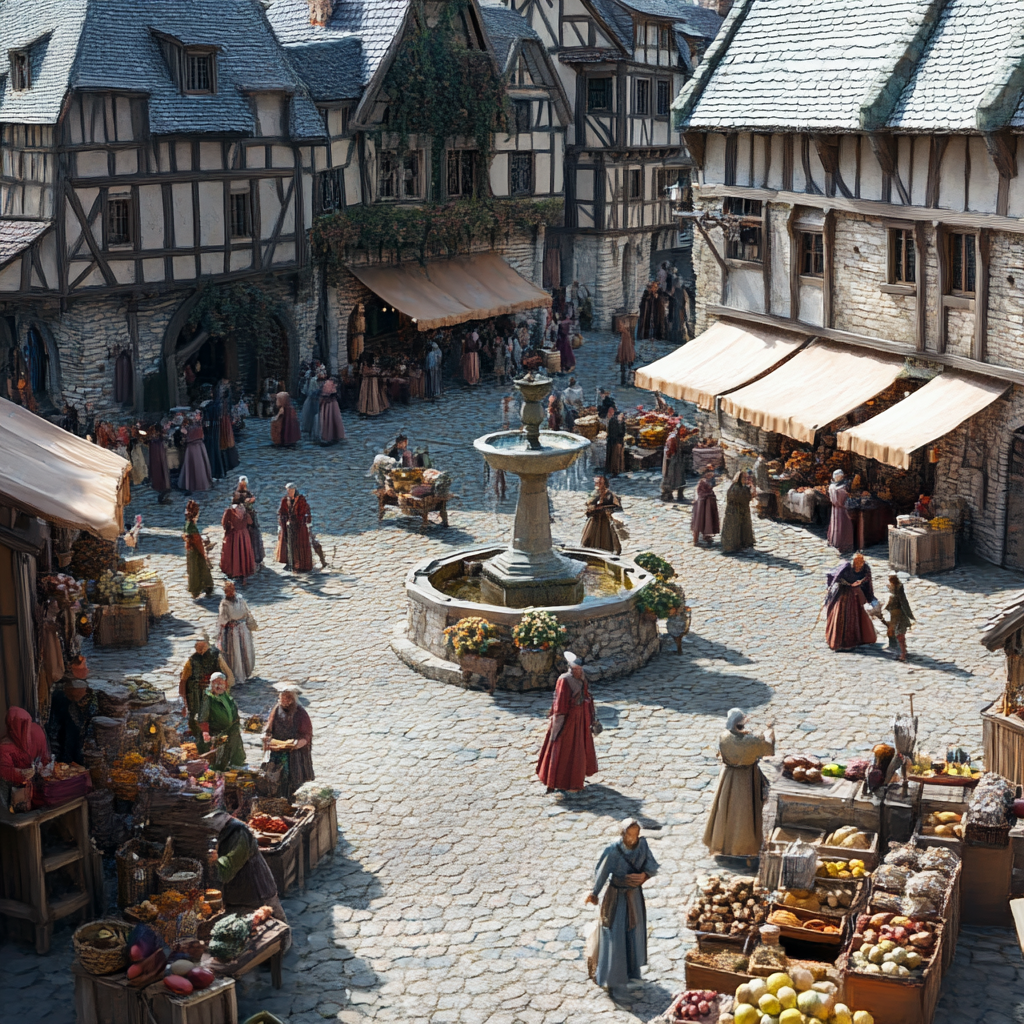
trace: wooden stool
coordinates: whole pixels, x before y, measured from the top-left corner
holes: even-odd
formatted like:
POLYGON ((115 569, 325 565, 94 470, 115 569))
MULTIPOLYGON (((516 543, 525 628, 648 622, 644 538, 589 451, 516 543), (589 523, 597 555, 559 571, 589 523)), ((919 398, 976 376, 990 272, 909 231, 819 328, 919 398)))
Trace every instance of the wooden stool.
POLYGON ((55 921, 84 909, 97 916, 101 913, 102 882, 97 886, 96 879, 103 876, 94 863, 98 857, 91 845, 89 835, 88 805, 84 796, 67 803, 22 814, 0 816, 0 865, 7 880, 21 878, 28 885, 26 892, 4 888, 14 898, 0 898, 0 914, 30 922, 34 925, 36 950, 41 956, 49 951, 55 921), (46 892, 46 875, 64 867, 73 867, 80 890, 50 904, 46 892), (56 821, 63 822, 73 837, 74 847, 43 856, 41 825, 56 821))

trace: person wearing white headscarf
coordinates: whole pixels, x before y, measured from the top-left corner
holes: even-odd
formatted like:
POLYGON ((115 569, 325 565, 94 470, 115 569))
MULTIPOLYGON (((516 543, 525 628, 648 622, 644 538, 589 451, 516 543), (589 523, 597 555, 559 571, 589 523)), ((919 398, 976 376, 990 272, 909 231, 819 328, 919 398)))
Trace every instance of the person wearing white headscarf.
POLYGON ((593 738, 596 720, 596 712, 581 660, 573 652, 565 651, 564 656, 570 670, 558 677, 549 717, 550 721, 537 764, 537 775, 546 786, 549 793, 555 790, 578 792, 583 790, 586 777, 597 773, 598 767, 593 738))
POLYGON ((641 968, 647 964, 647 927, 646 910, 642 887, 659 869, 645 838, 640 837, 641 825, 635 818, 626 818, 619 826, 620 838, 603 850, 596 868, 594 885, 584 902, 597 906, 601 891, 607 886, 600 907, 599 945, 594 980, 600 986, 606 988, 616 1001, 626 1000, 626 989, 642 987, 641 968))
POLYGON ((848 486, 845 481, 845 475, 840 468, 832 473, 832 481, 828 487, 828 498, 832 507, 826 542, 841 553, 850 552, 855 546, 853 523, 846 508, 846 501, 850 496, 848 486))
POLYGON ((745 728, 749 718, 741 708, 733 708, 728 713, 719 741, 720 756, 723 764, 704 835, 704 843, 713 856, 756 858, 759 854, 763 838, 762 819, 765 787, 758 763, 760 758, 774 753, 775 739, 773 725, 769 725, 762 737, 752 734, 745 728))

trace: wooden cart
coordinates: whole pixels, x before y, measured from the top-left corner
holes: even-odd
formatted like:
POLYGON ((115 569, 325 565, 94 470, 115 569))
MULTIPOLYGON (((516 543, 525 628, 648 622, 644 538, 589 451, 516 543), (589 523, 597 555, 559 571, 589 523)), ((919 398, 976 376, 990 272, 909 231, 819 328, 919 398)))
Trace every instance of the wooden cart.
POLYGON ((396 507, 404 515, 421 517, 420 533, 424 531, 431 522, 429 518, 430 513, 439 512, 439 525, 445 528, 449 526, 447 508, 447 503, 458 497, 453 494, 448 494, 443 497, 428 495, 420 498, 404 493, 398 493, 390 488, 378 488, 373 490, 378 502, 378 522, 383 521, 386 507, 396 507))

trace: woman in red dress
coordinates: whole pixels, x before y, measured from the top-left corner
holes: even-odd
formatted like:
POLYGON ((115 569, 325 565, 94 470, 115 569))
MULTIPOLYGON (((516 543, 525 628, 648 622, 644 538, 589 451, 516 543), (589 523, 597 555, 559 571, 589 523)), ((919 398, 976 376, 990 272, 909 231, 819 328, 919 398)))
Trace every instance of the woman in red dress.
POLYGON ((220 565, 221 570, 227 577, 241 580, 243 586, 247 577, 254 575, 256 571, 254 554, 248 528, 251 520, 243 505, 235 503, 231 505, 225 512, 222 518, 222 524, 225 534, 221 552, 220 565))
POLYGON ((557 680, 548 730, 538 759, 537 774, 549 792, 557 789, 572 792, 582 791, 586 777, 598 772, 592 729, 597 717, 586 677, 579 659, 571 651, 564 654, 570 670, 557 680))
POLYGON ((873 590, 871 570, 862 554, 857 552, 851 561, 843 561, 827 574, 827 585, 826 606, 827 610, 826 641, 832 650, 851 650, 859 646, 873 644, 877 641, 877 634, 865 605, 877 606, 873 590))

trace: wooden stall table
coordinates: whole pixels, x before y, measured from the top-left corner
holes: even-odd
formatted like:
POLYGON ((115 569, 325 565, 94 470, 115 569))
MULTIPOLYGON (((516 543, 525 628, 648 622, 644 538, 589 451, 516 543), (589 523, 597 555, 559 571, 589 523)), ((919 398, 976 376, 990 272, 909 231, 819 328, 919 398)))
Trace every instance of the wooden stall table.
POLYGON ((262 928, 258 936, 239 957, 231 961, 221 961, 206 953, 201 960, 201 965, 219 977, 240 978, 264 962, 270 961, 271 978, 274 987, 280 989, 282 985, 282 963, 283 953, 290 935, 290 926, 272 917, 262 928))
POLYGON ((894 571, 900 570, 919 576, 955 568, 955 533, 951 530, 935 530, 918 527, 898 527, 891 524, 888 528, 889 562, 894 571))
POLYGON ((854 528, 856 547, 861 550, 879 544, 886 543, 888 536, 888 527, 896 522, 890 505, 884 502, 879 501, 869 507, 850 507, 849 502, 846 509, 854 528))
POLYGON ((336 801, 332 799, 329 804, 315 807, 313 820, 306 834, 305 856, 305 871, 310 874, 324 858, 333 854, 337 844, 338 825, 336 801))
POLYGON ((88 806, 86 797, 79 797, 64 804, 15 815, 8 814, 5 808, 0 816, 0 865, 2 869, 0 915, 30 922, 33 927, 36 952, 42 956, 49 951, 54 922, 84 909, 97 916, 101 913, 102 888, 96 885, 97 877, 102 878, 93 861, 99 856, 90 844, 88 806), (62 868, 70 868, 77 876, 79 891, 52 902, 47 897, 46 876, 62 868), (71 833, 73 846, 44 855, 42 843, 42 825, 52 822, 61 824, 71 833))
POLYGON ((378 522, 383 521, 386 507, 398 507, 398 495, 390 488, 375 488, 373 492, 377 499, 378 507, 378 522))
POLYGON ((160 618, 169 613, 170 609, 164 582, 158 579, 141 583, 139 588, 143 599, 147 607, 150 619, 160 618))
POLYGON ((298 822, 289 829, 282 841, 270 846, 260 846, 260 850, 274 878, 279 896, 283 897, 293 888, 305 889, 306 835, 313 823, 313 815, 310 808, 306 808, 303 815, 298 822))
POLYGON ((96 607, 95 631, 93 637, 94 645, 102 647, 140 647, 148 644, 149 611, 145 602, 131 605, 101 605, 96 607))
POLYGON ((1001 713, 1002 701, 996 701, 981 710, 983 733, 984 764, 987 770, 1001 775, 1015 786, 1024 786, 1024 722, 1016 715, 1006 716, 1001 713))

